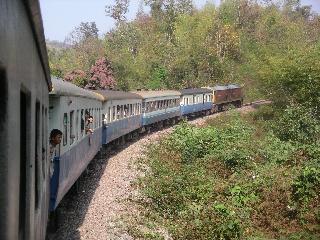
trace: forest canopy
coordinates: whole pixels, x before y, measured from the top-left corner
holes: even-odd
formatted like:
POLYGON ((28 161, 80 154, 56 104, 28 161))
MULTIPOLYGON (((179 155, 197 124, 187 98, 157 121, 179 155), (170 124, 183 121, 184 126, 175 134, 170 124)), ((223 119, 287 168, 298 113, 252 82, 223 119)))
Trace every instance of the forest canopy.
POLYGON ((106 5, 106 15, 115 19, 116 23, 115 27, 99 38, 97 25, 93 22, 81 23, 68 37, 66 41, 67 47, 63 48, 48 47, 52 75, 71 81, 82 87, 97 88, 115 88, 126 90, 141 88, 154 89, 174 89, 206 86, 218 83, 238 83, 244 85, 248 100, 264 97, 270 97, 270 89, 279 88, 278 84, 272 82, 276 74, 280 74, 285 66, 303 67, 303 62, 299 63, 299 59, 309 59, 316 56, 319 51, 320 17, 312 11, 311 6, 302 6, 299 0, 272 1, 268 0, 259 1, 253 0, 224 0, 218 7, 208 1, 201 9, 197 9, 190 0, 146 0, 140 3, 139 9, 134 20, 128 21, 126 17, 129 0, 117 0, 114 5, 106 5), (101 76, 103 83, 92 84, 100 79, 96 76, 101 76), (148 6, 151 11, 146 12, 144 6, 148 6))

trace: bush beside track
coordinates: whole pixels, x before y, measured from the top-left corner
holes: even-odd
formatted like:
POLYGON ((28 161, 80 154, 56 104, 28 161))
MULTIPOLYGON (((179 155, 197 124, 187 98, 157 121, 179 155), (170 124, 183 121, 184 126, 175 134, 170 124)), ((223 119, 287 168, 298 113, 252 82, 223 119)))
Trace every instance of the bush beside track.
POLYGON ((147 158, 140 163, 148 169, 145 176, 139 180, 138 185, 143 195, 141 206, 144 214, 138 221, 141 227, 133 227, 130 232, 135 237, 151 239, 162 239, 166 234, 159 232, 159 226, 163 227, 173 239, 319 239, 320 235, 320 172, 319 168, 320 150, 316 140, 303 142, 290 139, 284 140, 278 133, 277 128, 266 120, 271 111, 268 106, 263 106, 259 111, 242 115, 232 111, 217 118, 208 120, 206 126, 197 127, 184 122, 177 126, 173 132, 159 143, 151 147, 147 158))

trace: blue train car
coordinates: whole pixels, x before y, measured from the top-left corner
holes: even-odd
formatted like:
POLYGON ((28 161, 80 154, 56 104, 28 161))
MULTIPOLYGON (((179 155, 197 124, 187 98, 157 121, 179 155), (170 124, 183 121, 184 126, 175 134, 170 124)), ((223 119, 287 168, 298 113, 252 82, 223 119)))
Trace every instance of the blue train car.
POLYGON ((197 114, 204 113, 209 114, 211 111, 213 107, 213 102, 212 104, 213 97, 212 90, 205 88, 193 88, 191 89, 184 89, 180 91, 181 93, 181 100, 180 104, 181 108, 181 115, 184 116, 197 114))
POLYGON ((162 91, 138 91, 134 92, 142 97, 142 127, 148 127, 156 124, 160 124, 164 121, 174 120, 174 121, 180 117, 180 105, 179 107, 181 93, 177 91, 167 90, 162 91))
POLYGON ((58 205, 61 200, 85 169, 89 163, 101 148, 102 131, 101 110, 103 98, 98 94, 78 87, 68 82, 56 79, 52 79, 53 89, 49 97, 50 110, 49 111, 49 132, 53 129, 60 129, 63 134, 62 142, 56 152, 56 156, 54 160, 54 171, 50 183, 50 210, 53 211, 58 205), (86 111, 95 119, 91 125, 92 133, 87 132, 84 126, 86 111))
POLYGON ((93 91, 99 94, 103 97, 102 110, 102 117, 104 125, 102 135, 102 144, 107 144, 112 141, 135 131, 141 128, 141 119, 142 101, 142 97, 138 95, 133 93, 120 91, 100 90, 101 91, 93 91))

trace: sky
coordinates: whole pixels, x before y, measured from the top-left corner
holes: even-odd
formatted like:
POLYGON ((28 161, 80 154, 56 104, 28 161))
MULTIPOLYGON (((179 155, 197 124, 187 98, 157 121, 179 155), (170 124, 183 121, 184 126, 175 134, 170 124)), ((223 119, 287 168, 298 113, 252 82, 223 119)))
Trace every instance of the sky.
MULTIPOLYGON (((95 22, 99 30, 99 34, 102 35, 114 27, 114 22, 112 18, 106 16, 105 11, 105 6, 108 5, 113 4, 114 0, 40 0, 40 3, 46 39, 64 41, 66 36, 76 27, 82 22, 95 22)), ((140 0, 131 0, 130 2, 129 11, 126 16, 130 20, 134 19, 136 13, 139 5, 140 0)), ((312 5, 314 11, 320 12, 320 0, 301 0, 302 5, 312 5)), ((194 4, 199 8, 203 6, 208 0, 193 0, 194 4)), ((215 5, 219 4, 220 0, 211 0, 215 5)))

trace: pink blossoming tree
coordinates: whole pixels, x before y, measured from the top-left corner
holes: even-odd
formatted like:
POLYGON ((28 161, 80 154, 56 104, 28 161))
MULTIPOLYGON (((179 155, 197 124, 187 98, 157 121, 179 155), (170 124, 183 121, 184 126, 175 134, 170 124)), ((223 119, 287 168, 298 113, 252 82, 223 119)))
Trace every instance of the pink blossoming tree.
POLYGON ((84 87, 87 85, 87 75, 83 70, 77 69, 67 73, 64 77, 64 80, 70 82, 71 82, 76 85, 83 88, 84 87))
POLYGON ((116 83, 114 79, 113 74, 112 68, 110 62, 105 59, 107 58, 101 57, 103 58, 99 58, 91 68, 90 71, 90 76, 91 76, 86 86, 85 87, 89 89, 111 89, 115 87, 116 83))

